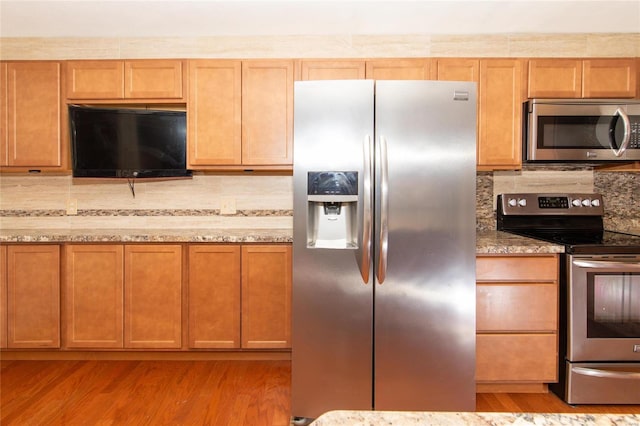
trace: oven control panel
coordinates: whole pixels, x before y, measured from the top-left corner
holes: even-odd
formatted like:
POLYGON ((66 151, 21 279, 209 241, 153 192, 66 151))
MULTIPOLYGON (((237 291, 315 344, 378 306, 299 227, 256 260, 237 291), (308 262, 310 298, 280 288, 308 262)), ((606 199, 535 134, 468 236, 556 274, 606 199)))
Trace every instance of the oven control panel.
POLYGON ((551 194, 547 193, 543 194, 535 193, 507 193, 498 196, 498 208, 503 215, 583 215, 602 216, 604 213, 603 200, 602 195, 594 193, 575 193, 551 194))

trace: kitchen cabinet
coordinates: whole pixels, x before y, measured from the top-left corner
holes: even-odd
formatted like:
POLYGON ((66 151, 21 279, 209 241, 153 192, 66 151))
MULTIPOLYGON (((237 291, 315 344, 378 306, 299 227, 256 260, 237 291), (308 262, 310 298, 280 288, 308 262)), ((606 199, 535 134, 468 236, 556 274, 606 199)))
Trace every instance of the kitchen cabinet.
POLYGON ((632 58, 592 59, 551 59, 544 58, 529 60, 528 98, 633 98, 636 93, 636 79, 637 75, 636 60, 632 58))
POLYGON ((122 245, 103 244, 79 245, 64 246, 63 292, 64 320, 64 346, 70 348, 122 348, 124 343, 123 327, 124 323, 123 311, 124 305, 123 293, 124 285, 124 249, 122 245))
POLYGON ((271 166, 286 166, 291 169, 293 159, 292 155, 293 145, 293 97, 294 75, 295 68, 293 60, 248 60, 242 62, 242 165, 271 166))
POLYGON ((290 245, 244 245, 242 249, 242 347, 251 349, 270 348, 291 348, 291 340, 292 253, 290 245))
POLYGON ((336 59, 334 60, 301 60, 301 76, 302 80, 334 80, 361 79, 365 78, 365 60, 344 60, 336 59))
POLYGON ((519 59, 480 59, 478 98, 479 99, 478 120, 477 164, 479 170, 510 169, 520 169, 522 162, 522 105, 526 97, 526 61, 519 59))
POLYGON ((7 271, 7 247, 3 244, 0 248, 0 348, 7 348, 7 271))
POLYGON ((225 244, 221 245, 202 244, 189 246, 188 269, 189 276, 188 307, 189 347, 201 349, 205 348, 226 349, 240 348, 241 304, 240 245, 225 244))
POLYGON ((241 101, 241 62, 229 60, 194 60, 189 62, 188 140, 188 168, 195 169, 218 165, 238 165, 242 164, 241 101))
POLYGON ((100 244, 78 245, 65 245, 64 293, 65 315, 64 319, 65 348, 110 348, 181 349, 182 323, 182 245, 147 244, 135 245, 100 244))
POLYGON ((436 77, 438 80, 453 81, 469 81, 478 82, 479 78, 479 59, 465 58, 443 58, 436 61, 436 77))
POLYGON ((152 99, 162 99, 176 101, 183 99, 186 85, 183 79, 183 62, 179 60, 155 60, 91 60, 67 61, 67 99, 74 100, 87 100, 152 99))
POLYGON ((497 391, 501 386, 507 389, 516 385, 542 385, 558 380, 558 260, 556 255, 488 255, 478 256, 476 265, 477 283, 477 319, 476 378, 479 390, 497 391))
POLYGON ((60 247, 56 245, 36 245, 23 244, 6 246, 7 320, 7 347, 31 349, 40 348, 58 348, 60 344, 60 247))
POLYGON ((182 331, 182 245, 163 245, 145 244, 141 245, 124 245, 125 282, 124 303, 124 340, 126 348, 180 348, 182 331))
POLYGON ((63 137, 62 118, 61 87, 62 67, 60 62, 52 61, 20 61, 0 63, 0 99, 2 114, 0 118, 0 165, 3 171, 25 171, 29 169, 58 170, 66 167, 66 144, 63 137))
POLYGON ((366 62, 366 78, 380 80, 427 80, 432 78, 432 60, 426 59, 390 59, 372 60, 366 62))

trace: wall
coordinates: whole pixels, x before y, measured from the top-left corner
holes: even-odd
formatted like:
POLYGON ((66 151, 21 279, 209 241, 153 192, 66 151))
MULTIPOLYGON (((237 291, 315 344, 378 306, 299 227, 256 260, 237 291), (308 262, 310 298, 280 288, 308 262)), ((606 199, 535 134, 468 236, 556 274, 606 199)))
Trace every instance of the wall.
MULTIPOLYGON (((134 184, 137 196, 133 198, 126 183, 84 183, 67 176, 5 176, 0 177, 0 228, 17 228, 69 227, 78 228, 154 228, 165 227, 188 228, 247 228, 260 227, 291 228, 292 186, 291 176, 195 176, 193 180, 134 184), (222 197, 235 199, 238 211, 235 215, 223 215, 218 211, 222 197), (67 216, 66 210, 68 200, 77 200, 79 215, 67 216)), ((0 60, 33 59, 168 58, 251 58, 430 57, 640 57, 640 34, 600 34, 399 35, 266 36, 222 37, 106 38, 1 38, 0 60)), ((478 229, 495 229, 495 196, 502 192, 588 192, 597 191, 604 194, 607 208, 606 223, 613 229, 630 228, 640 233, 640 173, 601 173, 588 168, 576 170, 555 168, 478 174, 478 229)))

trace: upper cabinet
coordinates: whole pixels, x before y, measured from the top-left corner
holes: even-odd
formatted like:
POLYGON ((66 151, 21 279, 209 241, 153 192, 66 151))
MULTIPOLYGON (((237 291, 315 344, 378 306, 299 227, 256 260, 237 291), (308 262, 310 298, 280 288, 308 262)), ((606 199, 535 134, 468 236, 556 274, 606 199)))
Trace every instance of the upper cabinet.
POLYGON ((341 80, 354 79, 365 79, 365 60, 345 60, 338 59, 334 60, 301 60, 301 80, 332 80, 337 79, 341 80))
POLYGON ((530 59, 529 64, 529 75, 528 98, 632 98, 636 96, 636 82, 637 72, 635 59, 530 59))
POLYGON ((293 106, 294 60, 250 60, 242 62, 242 165, 272 166, 287 166, 291 167, 293 159, 293 106))
POLYGON ((0 129, 0 167, 4 168, 57 170, 66 166, 66 155, 64 155, 63 122, 61 96, 62 67, 60 62, 49 61, 0 62, 0 100, 1 106, 0 129))
POLYGON ((188 129, 188 167, 192 169, 216 165, 240 165, 242 161, 241 112, 241 61, 225 60, 191 60, 189 64, 189 76, 188 129))
POLYGON ((433 78, 432 73, 432 61, 429 59, 390 59, 386 60, 372 60, 366 62, 366 78, 380 80, 427 80, 433 78))
POLYGON ((521 167, 521 135, 522 103, 525 99, 525 61, 518 59, 472 59, 446 58, 437 60, 435 67, 438 80, 461 81, 478 81, 477 142, 477 164, 479 170, 508 169, 516 169, 521 167))
POLYGON ((516 169, 521 167, 522 134, 521 130, 522 122, 522 104, 526 98, 526 61, 519 59, 480 59, 478 99, 479 99, 478 122, 477 166, 481 170, 504 169, 516 169))
POLYGON ((98 100, 148 99, 179 101, 184 98, 186 82, 183 78, 183 60, 81 60, 79 61, 67 61, 67 99, 74 100, 83 100, 87 99, 98 100))

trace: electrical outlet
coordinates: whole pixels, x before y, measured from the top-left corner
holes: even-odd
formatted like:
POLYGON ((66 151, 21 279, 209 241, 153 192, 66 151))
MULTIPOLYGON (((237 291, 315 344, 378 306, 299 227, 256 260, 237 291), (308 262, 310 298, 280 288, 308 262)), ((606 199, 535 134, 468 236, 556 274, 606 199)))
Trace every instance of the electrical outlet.
POLYGON ((69 215, 77 215, 77 210, 78 208, 77 203, 77 199, 73 198, 69 198, 68 200, 67 198, 66 210, 66 214, 69 215))
POLYGON ((226 197, 222 197, 220 203, 220 214, 224 214, 228 215, 235 214, 236 212, 236 201, 234 198, 226 197))

